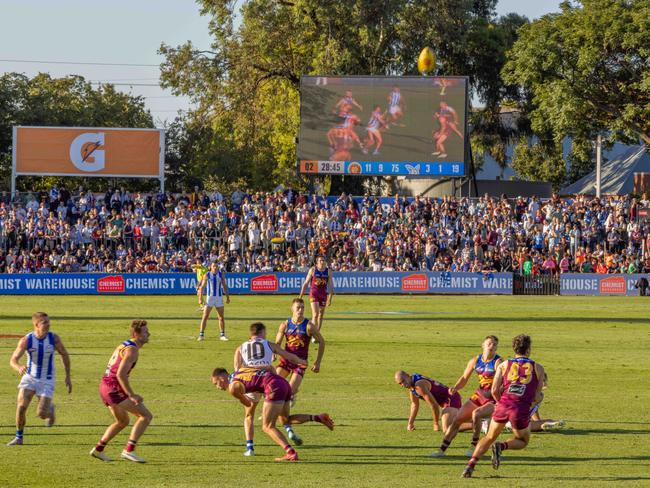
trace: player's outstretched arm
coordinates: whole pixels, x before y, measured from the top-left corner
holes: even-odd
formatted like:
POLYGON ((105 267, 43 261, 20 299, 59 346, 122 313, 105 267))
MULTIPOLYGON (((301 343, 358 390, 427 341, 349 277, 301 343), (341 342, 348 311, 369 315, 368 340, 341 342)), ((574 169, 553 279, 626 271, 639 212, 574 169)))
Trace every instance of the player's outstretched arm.
POLYGON ((138 359, 138 350, 134 347, 127 347, 122 351, 123 357, 117 372, 117 377, 121 387, 135 405, 139 405, 143 402, 143 398, 135 393, 131 387, 128 376, 129 371, 132 369, 133 365, 138 359))
POLYGON ((457 381, 453 387, 449 388, 449 394, 452 395, 463 388, 467 383, 473 372, 478 356, 476 356, 469 360, 465 369, 461 377, 457 381))
POLYGON ((324 338, 316 326, 310 321, 307 326, 307 333, 317 341, 319 345, 316 359, 312 366, 311 370, 316 373, 320 372, 320 367, 321 361, 323 357, 325 349, 325 340, 324 338))
POLYGON ((415 426, 414 423, 417 417, 419 409, 419 401, 418 397, 411 392, 409 392, 410 404, 410 410, 409 417, 407 425, 407 430, 410 431, 415 430, 415 426))
POLYGON ((245 394, 245 388, 243 384, 238 381, 235 381, 229 385, 229 393, 234 397, 240 401, 245 407, 252 407, 253 403, 245 394))
POLYGON ((282 347, 283 339, 284 341, 284 336, 286 329, 287 325, 288 325, 286 320, 280 324, 278 331, 276 335, 275 343, 280 347, 282 347))
POLYGON ((72 390, 71 375, 71 364, 69 355, 59 336, 55 334, 55 347, 57 351, 60 355, 64 365, 65 371, 65 383, 69 394, 72 390))
POLYGON ((491 393, 493 398, 497 401, 501 398, 502 391, 503 387, 503 376, 505 368, 507 363, 503 362, 496 369, 496 370, 491 389, 491 393))
POLYGON ((285 350, 280 347, 275 343, 269 341, 269 345, 274 353, 286 359, 292 363, 295 364, 307 366, 307 361, 297 356, 296 355, 285 350))
POLYGON ((419 395, 422 396, 426 403, 431 407, 433 420, 433 427, 434 431, 440 431, 440 407, 435 399, 432 394, 428 385, 423 383, 424 386, 416 385, 416 390, 419 395))
POLYGON ((233 371, 236 372, 240 369, 243 363, 243 359, 242 359, 240 347, 237 347, 235 351, 233 362, 233 367, 234 367, 233 371))
POLYGON ((27 367, 18 363, 21 359, 25 352, 27 347, 27 339, 28 338, 24 337, 19 340, 16 348, 10 359, 10 366, 17 372, 22 376, 26 373, 27 367))
POLYGON ((314 271, 314 267, 311 267, 308 272, 306 277, 301 288, 299 296, 302 299, 312 278, 314 271))

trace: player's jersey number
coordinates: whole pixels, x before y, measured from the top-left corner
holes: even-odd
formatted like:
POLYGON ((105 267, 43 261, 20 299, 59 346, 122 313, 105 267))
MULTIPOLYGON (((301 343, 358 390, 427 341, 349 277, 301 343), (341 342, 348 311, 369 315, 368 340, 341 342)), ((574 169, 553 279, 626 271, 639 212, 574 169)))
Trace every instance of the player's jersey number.
POLYGON ((520 364, 514 363, 510 368, 508 374, 508 378, 509 382, 518 384, 525 385, 531 382, 533 375, 533 365, 530 363, 524 363, 520 364))

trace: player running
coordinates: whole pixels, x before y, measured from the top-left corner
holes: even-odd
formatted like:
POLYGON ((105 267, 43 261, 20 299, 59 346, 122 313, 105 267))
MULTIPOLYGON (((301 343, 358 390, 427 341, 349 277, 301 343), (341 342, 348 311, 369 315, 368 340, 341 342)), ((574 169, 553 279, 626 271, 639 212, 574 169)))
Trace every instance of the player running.
MULTIPOLYGON (((294 354, 307 362, 310 340, 313 337, 319 345, 317 357, 311 368, 314 373, 318 374, 325 348, 325 341, 315 325, 308 319, 304 317, 304 299, 294 298, 292 302, 292 316, 281 324, 276 335, 276 342, 279 347, 286 338, 285 350, 294 354)), ((305 373, 306 367, 282 358, 276 369, 276 373, 286 379, 291 374, 289 382, 292 390, 292 407, 294 403, 305 373)), ((303 441, 293 430, 290 424, 283 425, 290 439, 298 445, 302 445, 303 441)))
POLYGON ((491 393, 491 389, 496 369, 501 362, 500 356, 496 354, 498 343, 498 338, 492 334, 484 338, 482 345, 482 353, 470 359, 463 374, 458 380, 454 386, 449 389, 449 393, 452 394, 462 389, 467 383, 473 373, 477 374, 479 382, 479 387, 463 405, 448 430, 445 431, 443 441, 438 451, 432 454, 432 457, 439 457, 443 456, 460 429, 463 423, 471 421, 473 428, 472 446, 467 455, 471 456, 478 442, 483 419, 488 417, 493 413, 495 402, 491 393))
POLYGON ((397 124, 398 120, 403 117, 404 113, 404 107, 403 98, 399 86, 394 86, 392 90, 387 97, 388 103, 388 113, 389 117, 390 117, 386 126, 388 128, 390 124, 397 125, 401 127, 405 127, 405 124, 397 124))
POLYGON ((433 417, 433 431, 440 431, 440 420, 442 420, 442 431, 446 432, 462 404, 462 400, 459 393, 450 394, 448 387, 434 380, 419 374, 410 375, 401 370, 395 373, 394 379, 397 384, 409 390, 409 396, 411 403, 410 413, 407 425, 407 430, 411 431, 415 429, 414 423, 418 413, 420 400, 424 400, 431 408, 433 417))
MULTIPOLYGON (((326 306, 331 306, 334 290, 333 279, 324 256, 318 256, 316 259, 316 266, 310 268, 303 284, 298 298, 302 299, 306 291, 307 286, 311 285, 309 295, 312 312, 312 319, 316 326, 318 331, 322 329, 322 324, 326 306)), ((312 343, 316 342, 315 337, 312 337, 312 343)))
POLYGON ((219 269, 217 262, 210 263, 210 269, 203 278, 199 285, 198 294, 199 305, 201 305, 204 288, 207 288, 207 296, 200 325, 200 329, 198 341, 204 341, 205 330, 211 310, 213 307, 217 310, 220 332, 220 340, 225 341, 229 340, 225 334, 225 326, 223 297, 224 293, 226 297, 226 304, 230 303, 229 291, 227 285, 224 271, 219 269))
POLYGON ((441 101, 439 111, 434 114, 434 118, 439 122, 439 130, 433 133, 433 138, 435 142, 436 150, 431 154, 443 158, 447 157, 446 149, 444 143, 453 132, 463 140, 463 136, 457 127, 459 122, 458 116, 456 110, 449 106, 445 101, 441 101))
POLYGON ((513 339, 513 349, 516 356, 503 362, 497 367, 492 387, 492 396, 498 401, 486 436, 479 441, 470 460, 462 473, 462 477, 471 477, 476 465, 483 454, 492 446, 492 465, 494 469, 499 469, 501 453, 507 449, 521 450, 526 447, 530 439, 530 415, 532 405, 541 401, 544 373, 544 367, 528 358, 531 352, 531 336, 520 334, 513 339), (495 442, 509 420, 512 425, 513 437, 504 442, 495 442))
POLYGON ((209 268, 204 264, 197 260, 195 264, 193 264, 191 268, 196 274, 197 282, 196 289, 197 297, 199 297, 199 301, 199 307, 197 311, 204 311, 204 305, 202 297, 199 296, 199 288, 204 276, 209 272, 209 268))
POLYGON ((9 442, 7 446, 22 445, 27 410, 34 396, 38 397, 38 405, 37 412, 38 416, 46 421, 46 426, 51 427, 55 422, 55 407, 52 401, 55 384, 55 352, 59 353, 64 364, 66 376, 65 383, 69 394, 72 389, 70 373, 70 360, 69 355, 58 335, 50 331, 50 320, 47 314, 43 312, 37 312, 32 315, 33 331, 21 338, 10 360, 10 366, 21 375, 21 380, 18 386, 19 391, 17 399, 16 418, 16 431, 15 438, 9 442), (19 361, 26 352, 28 356, 27 366, 21 365, 19 361))
POLYGON ((298 461, 298 454, 275 424, 279 418, 282 423, 293 424, 300 424, 312 421, 321 423, 331 430, 334 430, 334 422, 327 413, 316 415, 298 414, 290 415, 290 408, 291 388, 288 382, 283 378, 266 369, 245 368, 245 367, 230 375, 225 368, 216 368, 212 374, 212 383, 220 390, 227 391, 244 405, 246 413, 246 419, 251 419, 249 423, 245 422, 248 436, 246 456, 254 456, 254 447, 252 439, 253 432, 252 421, 256 404, 249 395, 254 394, 264 394, 265 398, 262 417, 263 430, 269 437, 285 451, 285 456, 276 459, 276 461, 298 461))
POLYGON ((136 444, 152 420, 153 416, 143 403, 143 397, 135 393, 130 384, 129 375, 138 361, 140 348, 149 342, 150 334, 146 320, 133 320, 130 325, 130 339, 117 346, 109 361, 101 381, 99 391, 104 404, 108 407, 115 420, 107 429, 95 447, 90 451, 90 455, 108 463, 113 460, 103 452, 108 442, 129 425, 129 413, 135 415, 137 419, 132 428, 127 444, 121 454, 121 458, 139 463, 146 463, 144 459, 135 454, 136 444))
POLYGON ((377 104, 373 111, 366 127, 367 137, 364 143, 364 147, 362 151, 366 155, 368 152, 369 148, 376 144, 373 155, 379 155, 379 150, 381 147, 383 141, 380 128, 387 126, 382 114, 381 108, 377 104))

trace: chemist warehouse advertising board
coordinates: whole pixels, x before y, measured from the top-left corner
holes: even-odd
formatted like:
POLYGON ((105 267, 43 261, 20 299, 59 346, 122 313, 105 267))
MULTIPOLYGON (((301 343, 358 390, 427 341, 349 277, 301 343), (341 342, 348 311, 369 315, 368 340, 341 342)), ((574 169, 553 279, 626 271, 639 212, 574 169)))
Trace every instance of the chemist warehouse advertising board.
MULTIPOLYGON (((148 273, 142 274, 60 273, 56 274, 0 274, 0 295, 5 295, 126 294, 159 295, 195 294, 196 280, 194 273, 148 273)), ((512 294, 512 275, 508 273, 452 273, 416 272, 412 273, 396 272, 338 272, 332 275, 336 293, 367 294, 379 294, 383 293, 398 294, 424 293, 479 294, 512 294)), ((232 294, 298 294, 305 277, 305 273, 229 273, 227 277, 228 288, 232 294)))

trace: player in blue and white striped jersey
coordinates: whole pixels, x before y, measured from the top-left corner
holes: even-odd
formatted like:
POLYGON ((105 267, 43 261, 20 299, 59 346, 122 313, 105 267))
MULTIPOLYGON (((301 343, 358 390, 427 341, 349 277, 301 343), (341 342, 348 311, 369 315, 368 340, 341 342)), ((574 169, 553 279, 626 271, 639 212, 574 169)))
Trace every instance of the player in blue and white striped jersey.
POLYGON ((52 400, 55 382, 55 353, 58 352, 61 356, 65 368, 66 376, 65 381, 69 394, 72 388, 70 373, 70 358, 60 338, 50 330, 50 320, 47 314, 43 312, 37 312, 32 315, 33 331, 20 339, 10 361, 11 367, 22 376, 21 380, 18 386, 19 392, 17 401, 16 418, 16 437, 6 445, 23 445, 23 432, 26 421, 26 412, 34 395, 39 398, 38 409, 38 416, 46 421, 46 426, 53 426, 55 419, 55 409, 52 400), (22 365, 18 362, 26 352, 28 357, 27 365, 22 365))
POLYGON ((205 274, 198 287, 198 292, 199 304, 203 296, 204 289, 206 289, 206 299, 203 314, 200 325, 200 330, 198 340, 203 341, 207 323, 212 307, 217 310, 220 332, 220 340, 224 341, 228 341, 225 331, 224 306, 223 296, 226 296, 226 303, 230 303, 230 299, 224 271, 220 269, 217 262, 211 263, 209 272, 205 274))

